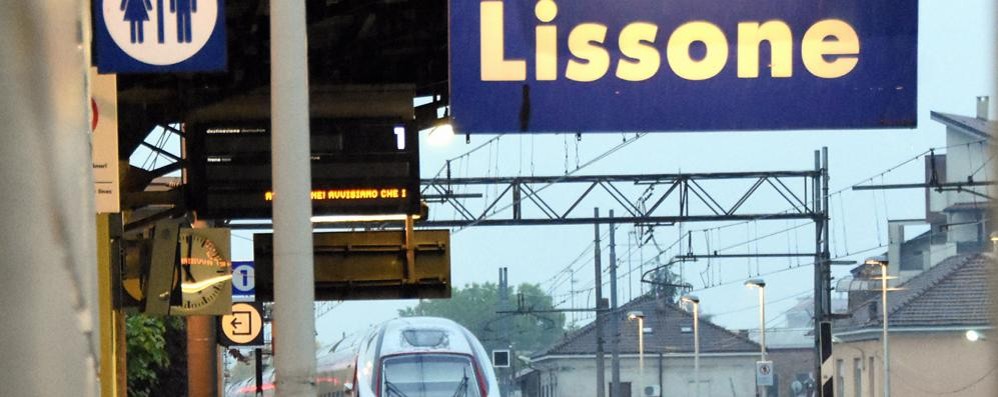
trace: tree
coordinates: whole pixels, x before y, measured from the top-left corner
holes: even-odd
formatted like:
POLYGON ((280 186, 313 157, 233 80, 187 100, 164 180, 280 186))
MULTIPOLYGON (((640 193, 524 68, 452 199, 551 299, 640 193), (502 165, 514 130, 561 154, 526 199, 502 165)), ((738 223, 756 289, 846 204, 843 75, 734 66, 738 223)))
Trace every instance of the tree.
POLYGON ((134 315, 126 317, 126 350, 128 395, 142 397, 182 395, 186 393, 186 335, 183 318, 179 317, 153 317, 142 315, 134 315))
POLYGON ((687 284, 682 284, 677 275, 670 270, 670 265, 680 262, 671 261, 663 266, 659 261, 659 265, 652 274, 652 283, 654 287, 653 291, 659 297, 670 303, 675 303, 678 297, 686 290, 692 288, 687 284))
MULTIPOLYGON (((504 326, 509 327, 510 343, 513 349, 520 351, 539 351, 549 346, 564 334, 565 318, 564 313, 518 314, 498 314, 499 306, 499 295, 498 286, 494 283, 474 284, 462 288, 454 288, 450 299, 421 300, 416 306, 399 310, 399 315, 403 317, 422 316, 430 316, 448 318, 468 328, 489 350, 505 347, 502 332, 504 326)), ((504 310, 516 310, 517 294, 522 294, 525 309, 544 310, 553 309, 553 298, 542 291, 538 284, 522 284, 517 288, 511 287, 507 306, 504 310)))

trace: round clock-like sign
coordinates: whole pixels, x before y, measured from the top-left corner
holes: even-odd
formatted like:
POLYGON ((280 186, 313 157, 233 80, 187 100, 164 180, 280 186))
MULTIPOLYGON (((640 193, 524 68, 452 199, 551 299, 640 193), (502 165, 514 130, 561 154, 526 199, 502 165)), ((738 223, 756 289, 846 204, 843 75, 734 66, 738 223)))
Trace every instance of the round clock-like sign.
POLYGON ((181 267, 179 276, 181 289, 181 306, 171 309, 179 314, 223 314, 229 312, 231 300, 231 263, 228 257, 229 235, 227 230, 219 229, 188 229, 181 232, 180 243, 180 261, 181 267))

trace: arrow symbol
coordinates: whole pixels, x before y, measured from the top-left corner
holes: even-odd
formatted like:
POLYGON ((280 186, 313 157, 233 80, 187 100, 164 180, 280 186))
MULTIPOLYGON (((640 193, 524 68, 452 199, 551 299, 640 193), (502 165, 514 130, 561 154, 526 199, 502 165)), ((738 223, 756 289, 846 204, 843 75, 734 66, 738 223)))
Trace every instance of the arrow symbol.
POLYGON ((232 326, 232 335, 241 336, 252 335, 254 331, 253 316, 251 312, 247 311, 234 311, 232 320, 228 323, 232 326))

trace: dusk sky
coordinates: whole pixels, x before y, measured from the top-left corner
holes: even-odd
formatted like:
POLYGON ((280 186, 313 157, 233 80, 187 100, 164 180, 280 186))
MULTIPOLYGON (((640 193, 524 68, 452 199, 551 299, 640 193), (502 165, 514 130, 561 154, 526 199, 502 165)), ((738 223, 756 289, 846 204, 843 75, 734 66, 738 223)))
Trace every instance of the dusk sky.
MULTIPOLYGON (((857 261, 886 251, 886 219, 923 218, 924 210, 923 190, 897 190, 886 193, 855 192, 846 188, 873 178, 874 183, 921 183, 923 159, 910 162, 886 174, 881 173, 932 148, 945 147, 945 126, 929 119, 930 110, 973 116, 976 110, 975 96, 990 95, 993 115, 998 101, 995 83, 995 4, 994 0, 920 1, 918 81, 918 127, 913 130, 796 131, 770 132, 651 133, 580 170, 575 168, 599 157, 635 133, 585 134, 579 142, 573 134, 513 136, 507 135, 466 156, 461 155, 495 137, 491 135, 473 135, 468 145, 460 135, 443 147, 429 144, 426 131, 420 134, 422 177, 433 178, 449 158, 455 177, 490 176, 636 174, 699 172, 813 170, 815 150, 827 145, 830 156, 831 192, 845 190, 830 197, 832 224, 832 258, 857 261)), ((557 274, 593 244, 593 226, 477 227, 451 231, 452 284, 460 288, 471 283, 497 282, 498 267, 509 267, 510 284, 539 283, 544 290, 551 289, 562 309, 571 307, 570 283, 557 274)), ((783 313, 800 298, 812 294, 812 270, 807 259, 774 258, 762 260, 737 259, 686 264, 682 271, 701 299, 703 312, 715 315, 712 320, 728 328, 757 328, 756 292, 742 286, 744 279, 762 274, 767 282, 767 315, 770 328, 783 325, 783 313)), ((813 252, 814 227, 809 223, 786 221, 740 223, 720 230, 700 231, 724 224, 691 224, 655 228, 656 239, 663 248, 675 242, 681 231, 695 230, 694 251, 705 252, 709 239, 712 249, 737 246, 726 252, 813 252), (774 233, 772 237, 741 246, 737 244, 774 233), (793 232, 775 233, 799 225, 793 232)), ((396 316, 398 309, 417 304, 413 301, 345 302, 316 321, 318 338, 326 342, 396 316)), ((616 236, 621 275, 660 252, 650 244, 639 250, 629 239, 632 225, 618 225, 616 236)), ((233 231, 233 260, 252 260, 251 232, 233 231)), ((576 264, 576 291, 593 287, 592 253, 576 264)), ((622 279, 619 289, 621 304, 640 292, 637 274, 622 279)), ((620 215, 624 211, 609 198, 596 204, 604 216, 612 208, 620 215)), ((431 219, 446 219, 453 216, 448 208, 432 205, 431 219)), ((575 295, 575 307, 593 307, 585 292, 575 295)), ((732 186, 731 193, 717 198, 731 203, 745 188, 732 186)), ((850 266, 834 266, 833 277, 847 275, 850 266)), ((604 239, 603 264, 609 263, 604 239)), ((663 263, 679 251, 663 254, 663 263)), ((543 195, 547 200, 558 201, 559 197, 543 195)))

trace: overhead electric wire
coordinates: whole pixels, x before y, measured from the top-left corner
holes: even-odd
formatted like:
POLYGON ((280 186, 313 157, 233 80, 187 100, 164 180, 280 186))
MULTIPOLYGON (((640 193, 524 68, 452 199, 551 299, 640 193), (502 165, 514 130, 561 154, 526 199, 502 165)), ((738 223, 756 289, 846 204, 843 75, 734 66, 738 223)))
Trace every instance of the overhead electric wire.
POLYGON ((458 228, 458 229, 451 234, 456 234, 485 220, 489 219, 493 216, 530 198, 537 195, 541 192, 579 171, 603 159, 642 137, 648 133, 637 134, 634 139, 618 144, 609 150, 579 166, 574 170, 568 172, 561 177, 552 181, 525 195, 520 200, 516 200, 498 209, 493 210, 490 214, 484 214, 478 219, 458 228))

